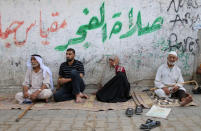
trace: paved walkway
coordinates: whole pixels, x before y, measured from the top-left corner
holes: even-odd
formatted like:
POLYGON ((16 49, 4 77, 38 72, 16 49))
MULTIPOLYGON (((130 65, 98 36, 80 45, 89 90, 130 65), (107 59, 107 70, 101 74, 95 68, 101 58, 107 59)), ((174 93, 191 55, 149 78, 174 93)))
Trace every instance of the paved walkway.
MULTIPOLYGON (((19 122, 15 122, 15 120, 22 110, 0 110, 0 131, 135 131, 139 130, 140 124, 145 123, 146 120, 152 117, 145 117, 145 113, 149 110, 145 109, 142 115, 134 115, 133 117, 129 118, 125 116, 125 110, 115 111, 114 110, 97 112, 78 110, 39 110, 41 111, 34 110, 30 110, 19 122)), ((201 109, 200 105, 201 101, 201 95, 194 95, 193 97, 195 101, 199 105, 195 107, 176 107, 172 108, 171 112, 168 117, 168 119, 164 119, 152 118, 153 119, 161 121, 161 126, 156 128, 152 129, 152 131, 201 131, 201 109)))

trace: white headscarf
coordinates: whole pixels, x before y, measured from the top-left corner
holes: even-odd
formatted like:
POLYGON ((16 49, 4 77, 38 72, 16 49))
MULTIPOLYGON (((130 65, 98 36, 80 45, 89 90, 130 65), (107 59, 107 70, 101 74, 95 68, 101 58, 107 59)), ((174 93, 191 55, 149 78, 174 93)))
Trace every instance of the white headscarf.
MULTIPOLYGON (((52 73, 50 69, 46 66, 43 64, 43 62, 42 58, 38 56, 34 56, 32 57, 36 57, 35 58, 40 65, 40 67, 43 71, 43 76, 45 79, 46 75, 45 77, 46 73, 47 72, 50 76, 50 82, 51 90, 54 90, 53 80, 52 77, 52 73)), ((28 59, 27 64, 28 69, 32 70, 31 58, 32 56, 28 59)))

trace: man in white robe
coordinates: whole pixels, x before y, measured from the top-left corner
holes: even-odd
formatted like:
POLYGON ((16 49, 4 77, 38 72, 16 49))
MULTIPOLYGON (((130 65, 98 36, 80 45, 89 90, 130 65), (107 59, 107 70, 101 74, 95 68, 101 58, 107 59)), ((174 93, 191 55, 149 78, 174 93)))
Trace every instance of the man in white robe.
POLYGON ((155 91, 156 95, 160 98, 171 97, 178 98, 181 102, 180 101, 181 106, 184 106, 192 101, 192 96, 189 94, 187 94, 185 89, 181 83, 185 82, 184 81, 182 76, 181 71, 177 65, 175 65, 175 64, 178 59, 177 54, 175 51, 168 52, 167 63, 162 65, 158 68, 154 83, 155 83, 155 87, 159 89, 156 89, 155 91))
POLYGON ((29 59, 27 63, 27 67, 28 67, 23 84, 23 91, 16 94, 15 98, 18 102, 19 104, 26 103, 30 103, 38 99, 42 99, 46 100, 47 103, 49 98, 53 95, 52 90, 54 89, 53 84, 52 78, 52 74, 49 68, 43 64, 41 56, 39 55, 34 54, 29 59))

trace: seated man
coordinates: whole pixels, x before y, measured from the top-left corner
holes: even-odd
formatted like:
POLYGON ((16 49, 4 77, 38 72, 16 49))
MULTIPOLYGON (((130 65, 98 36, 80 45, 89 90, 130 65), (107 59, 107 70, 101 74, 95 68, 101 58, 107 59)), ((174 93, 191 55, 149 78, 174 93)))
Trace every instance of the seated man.
POLYGON ((43 64, 41 56, 39 55, 33 54, 35 55, 31 55, 31 59, 30 57, 27 63, 27 67, 28 67, 23 84, 23 92, 21 92, 17 93, 15 97, 19 104, 26 103, 27 101, 32 102, 38 99, 42 99, 46 100, 47 103, 49 98, 52 96, 52 91, 54 87, 53 88, 52 74, 49 68, 43 64))
MULTIPOLYGON (((201 64, 197 67, 196 74, 196 78, 195 78, 198 83, 199 84, 197 85, 201 85, 201 64)), ((201 94, 201 87, 199 86, 196 90, 195 88, 191 90, 193 91, 192 92, 195 94, 201 94)))
POLYGON ((69 100, 76 99, 76 102, 82 102, 82 98, 88 98, 88 96, 83 93, 85 86, 83 79, 82 79, 84 75, 84 68, 83 64, 79 61, 74 59, 75 55, 75 50, 71 48, 68 48, 66 52, 66 62, 62 63, 60 67, 59 74, 59 78, 57 84, 57 90, 54 95, 54 100, 57 102, 69 100))
POLYGON ((197 67, 197 71, 196 72, 197 74, 201 74, 201 63, 199 67, 197 67))
POLYGON ((175 65, 175 64, 178 59, 177 54, 175 51, 170 51, 167 58, 167 63, 160 66, 158 69, 155 80, 155 87, 159 88, 156 90, 155 91, 156 95, 161 98, 162 97, 170 97, 179 98, 180 102, 181 100, 180 105, 183 106, 184 106, 192 101, 192 99, 191 95, 187 94, 185 88, 180 83, 184 82, 181 72, 178 66, 175 65))
POLYGON ((130 99, 131 97, 129 96, 130 90, 130 84, 127 79, 125 68, 121 66, 119 66, 119 60, 117 56, 110 56, 109 59, 109 63, 112 68, 115 68, 115 71, 116 75, 103 86, 96 94, 97 101, 98 100, 104 102, 108 102, 112 103, 119 102, 124 102, 130 99))
POLYGON ((201 84, 201 64, 197 67, 196 73, 197 75, 196 74, 196 79, 199 85, 201 84))

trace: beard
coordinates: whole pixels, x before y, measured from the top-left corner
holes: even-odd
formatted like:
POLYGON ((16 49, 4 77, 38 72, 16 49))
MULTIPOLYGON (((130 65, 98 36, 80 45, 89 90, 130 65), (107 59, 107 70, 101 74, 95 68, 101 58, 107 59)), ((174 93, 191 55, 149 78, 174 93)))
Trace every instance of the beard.
POLYGON ((173 66, 177 63, 175 62, 170 62, 168 59, 168 62, 167 60, 168 64, 173 66))
POLYGON ((34 67, 34 68, 38 66, 40 64, 36 63, 31 63, 32 67, 34 67))
POLYGON ((66 62, 70 62, 74 59, 68 59, 67 57, 66 62))

